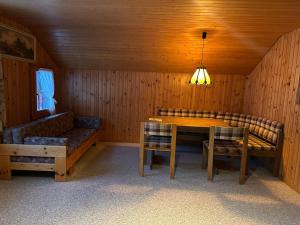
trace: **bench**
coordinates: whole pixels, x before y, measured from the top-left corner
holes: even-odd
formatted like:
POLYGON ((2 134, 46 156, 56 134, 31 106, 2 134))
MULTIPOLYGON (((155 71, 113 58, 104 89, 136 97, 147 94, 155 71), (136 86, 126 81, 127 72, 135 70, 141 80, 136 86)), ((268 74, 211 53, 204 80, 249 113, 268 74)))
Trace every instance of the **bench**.
POLYGON ((0 144, 0 179, 11 180, 11 170, 53 171, 55 174, 55 181, 65 181, 67 177, 72 171, 75 164, 81 157, 99 138, 99 130, 101 123, 100 119, 95 117, 86 117, 80 116, 75 117, 72 112, 67 112, 46 117, 29 123, 23 124, 17 127, 5 129, 3 133, 3 144, 0 144))
POLYGON ((273 173, 274 176, 278 176, 279 172, 281 159, 283 144, 283 124, 277 121, 273 121, 265 118, 249 115, 242 114, 238 113, 205 111, 201 110, 181 109, 165 108, 161 108, 158 112, 158 116, 169 116, 184 117, 207 118, 211 118, 223 120, 233 127, 249 127, 248 154, 250 156, 274 158, 273 173))

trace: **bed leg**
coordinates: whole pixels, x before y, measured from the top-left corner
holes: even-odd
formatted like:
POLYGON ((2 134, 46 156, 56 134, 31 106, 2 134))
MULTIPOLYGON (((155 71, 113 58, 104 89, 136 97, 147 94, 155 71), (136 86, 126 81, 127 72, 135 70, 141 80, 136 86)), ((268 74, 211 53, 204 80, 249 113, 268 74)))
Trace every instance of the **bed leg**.
POLYGON ((55 181, 62 182, 67 180, 67 176, 66 163, 66 158, 64 157, 56 157, 55 160, 55 181))
POLYGON ((10 156, 0 156, 0 179, 3 180, 11 180, 11 175, 10 160, 10 156))

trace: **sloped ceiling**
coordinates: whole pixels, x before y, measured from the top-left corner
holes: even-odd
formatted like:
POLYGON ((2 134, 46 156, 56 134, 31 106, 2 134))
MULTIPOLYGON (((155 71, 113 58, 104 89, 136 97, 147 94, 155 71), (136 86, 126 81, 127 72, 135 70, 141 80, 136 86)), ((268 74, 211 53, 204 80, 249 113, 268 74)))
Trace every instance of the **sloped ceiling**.
POLYGON ((57 62, 66 68, 138 71, 181 72, 193 72, 195 68, 200 62, 201 36, 202 31, 207 31, 208 35, 205 47, 204 62, 210 73, 248 74, 281 35, 294 29, 300 27, 300 1, 256 0, 163 0, 30 0, 0 0, 0 7, 1 13, 29 27, 57 62))

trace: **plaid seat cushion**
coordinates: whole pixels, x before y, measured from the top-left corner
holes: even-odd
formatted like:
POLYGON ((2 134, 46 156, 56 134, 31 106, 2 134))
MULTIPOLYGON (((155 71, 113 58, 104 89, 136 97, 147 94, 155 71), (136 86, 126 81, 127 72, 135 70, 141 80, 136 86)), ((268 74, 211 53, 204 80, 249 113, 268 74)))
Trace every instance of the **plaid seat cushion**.
MULTIPOLYGON (((269 151, 275 151, 276 149, 277 148, 273 145, 254 135, 252 135, 250 134, 248 138, 248 150, 252 150, 269 151)), ((241 144, 243 142, 239 141, 237 141, 241 144)))
MULTIPOLYGON (((222 140, 215 140, 214 145, 214 152, 224 154, 240 154, 241 150, 241 146, 238 142, 234 141, 222 140)), ((208 140, 203 142, 205 148, 206 147, 208 150, 209 142, 209 141, 208 140)))
POLYGON ((161 136, 145 136, 144 142, 144 146, 146 147, 155 148, 170 148, 171 146, 171 137, 161 136))
POLYGON ((167 136, 171 136, 172 134, 172 126, 169 124, 163 124, 156 122, 145 122, 144 125, 144 134, 146 135, 167 136))

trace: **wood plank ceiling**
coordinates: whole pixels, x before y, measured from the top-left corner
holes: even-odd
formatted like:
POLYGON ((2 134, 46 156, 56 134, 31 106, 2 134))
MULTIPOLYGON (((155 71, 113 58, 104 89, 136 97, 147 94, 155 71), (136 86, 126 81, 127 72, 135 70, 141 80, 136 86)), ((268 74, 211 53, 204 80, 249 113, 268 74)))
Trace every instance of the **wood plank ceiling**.
POLYGON ((199 63, 200 59, 201 34, 204 30, 208 32, 208 38, 206 42, 204 61, 210 73, 248 74, 262 58, 271 46, 275 43, 279 36, 300 26, 300 0, 263 0, 226 0, 150 0, 66 0, 62 1, 52 0, 30 0, 0 0, 0 7, 1 13, 26 25, 34 32, 40 41, 58 63, 65 68, 74 69, 91 69, 137 71, 176 72, 192 72, 199 63))

